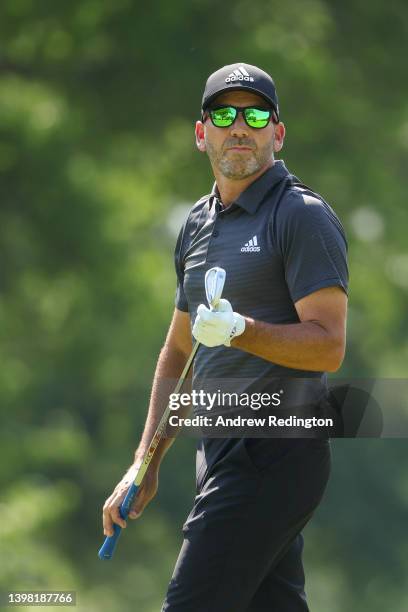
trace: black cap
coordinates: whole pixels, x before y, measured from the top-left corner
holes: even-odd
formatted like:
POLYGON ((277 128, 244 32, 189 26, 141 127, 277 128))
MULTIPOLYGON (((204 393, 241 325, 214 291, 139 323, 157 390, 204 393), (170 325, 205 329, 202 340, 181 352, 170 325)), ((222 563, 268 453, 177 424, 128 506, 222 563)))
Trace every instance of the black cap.
POLYGON ((279 108, 275 85, 271 76, 266 72, 255 66, 244 63, 235 63, 221 68, 209 76, 206 83, 202 100, 202 110, 204 111, 218 95, 225 91, 234 90, 241 90, 248 91, 261 95, 274 109, 279 121, 279 108))

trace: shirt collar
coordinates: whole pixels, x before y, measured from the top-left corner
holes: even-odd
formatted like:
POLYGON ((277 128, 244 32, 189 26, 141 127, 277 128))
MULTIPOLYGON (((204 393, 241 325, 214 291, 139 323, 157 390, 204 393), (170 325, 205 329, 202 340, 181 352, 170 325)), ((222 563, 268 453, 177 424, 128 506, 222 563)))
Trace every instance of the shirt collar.
MULTIPOLYGON (((267 170, 244 190, 239 196, 235 202, 239 206, 247 212, 251 214, 255 214, 268 191, 274 186, 289 175, 289 172, 284 164, 283 160, 276 160, 273 166, 267 170)), ((214 183, 210 196, 209 204, 211 209, 212 204, 215 199, 220 200, 220 195, 216 183, 214 183)))

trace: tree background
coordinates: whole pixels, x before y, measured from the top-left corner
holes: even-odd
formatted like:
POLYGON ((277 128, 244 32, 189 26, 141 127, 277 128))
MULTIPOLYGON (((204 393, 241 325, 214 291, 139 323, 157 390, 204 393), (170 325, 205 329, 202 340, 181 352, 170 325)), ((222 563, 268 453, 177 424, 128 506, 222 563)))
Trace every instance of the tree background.
MULTIPOLYGON (((212 179, 207 158, 194 151, 193 126, 199 114, 203 85, 210 71, 237 60, 258 65, 275 76, 287 137, 282 157, 289 168, 331 202, 348 233, 351 282, 347 355, 340 376, 405 378, 408 353, 408 254, 406 236, 408 121, 406 58, 408 7, 405 0, 285 0, 243 0, 223 5, 213 0, 154 0, 148 4, 129 0, 3 0, 0 7, 0 404, 1 559, 0 590, 76 589, 79 610, 158 612, 181 541, 181 528, 194 492, 194 441, 181 437, 164 462, 158 496, 139 521, 131 523, 113 563, 100 562, 96 553, 102 542, 101 510, 104 500, 128 466, 142 430, 154 367, 173 310, 175 282, 172 257, 175 237, 188 206, 210 190, 212 179)), ((408 606, 406 517, 408 508, 407 445, 404 439, 333 441, 334 468, 327 494, 312 523, 305 529, 307 586, 313 612, 406 610, 408 606)))

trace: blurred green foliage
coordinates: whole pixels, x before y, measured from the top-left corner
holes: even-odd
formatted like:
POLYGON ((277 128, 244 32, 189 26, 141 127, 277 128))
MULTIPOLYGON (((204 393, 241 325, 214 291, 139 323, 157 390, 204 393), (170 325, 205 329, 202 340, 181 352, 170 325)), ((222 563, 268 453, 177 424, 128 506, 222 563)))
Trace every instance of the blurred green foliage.
MULTIPOLYGON (((129 528, 113 563, 101 563, 95 554, 103 539, 100 514, 103 501, 129 464, 143 427, 153 371, 172 311, 175 282, 172 254, 176 234, 187 207, 211 188, 212 179, 207 159, 195 152, 193 132, 206 76, 222 65, 240 60, 259 65, 275 76, 287 138, 283 156, 288 167, 332 203, 347 229, 350 247, 351 290, 347 357, 339 376, 406 377, 408 352, 407 329, 408 253, 406 243, 408 116, 405 49, 408 26, 408 8, 405 1, 325 0, 242 0, 222 6, 213 0, 137 3, 131 0, 36 1, 3 0, 0 7, 0 401, 1 551, 0 589, 77 589, 79 610, 158 612, 182 538, 180 529, 194 491, 194 442, 181 437, 163 465, 159 495, 140 521, 129 528)), ((335 441, 333 474, 326 497, 306 533, 306 567, 311 608, 316 612, 407 610, 405 579, 408 570, 406 532, 408 482, 404 468, 408 453, 404 440, 335 441)))

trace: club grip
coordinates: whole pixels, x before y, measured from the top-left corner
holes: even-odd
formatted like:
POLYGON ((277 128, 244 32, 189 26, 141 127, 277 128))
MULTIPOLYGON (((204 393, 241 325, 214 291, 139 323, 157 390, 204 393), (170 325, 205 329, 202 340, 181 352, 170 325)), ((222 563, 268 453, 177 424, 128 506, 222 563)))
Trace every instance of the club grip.
MULTIPOLYGON (((114 523, 113 528, 115 533, 111 536, 107 536, 103 544, 98 553, 99 558, 103 560, 110 560, 113 556, 116 545, 122 530, 122 529, 118 524, 114 523)), ((128 516, 132 504, 136 496, 139 487, 133 483, 129 488, 127 493, 119 509, 120 516, 125 520, 128 516)))

